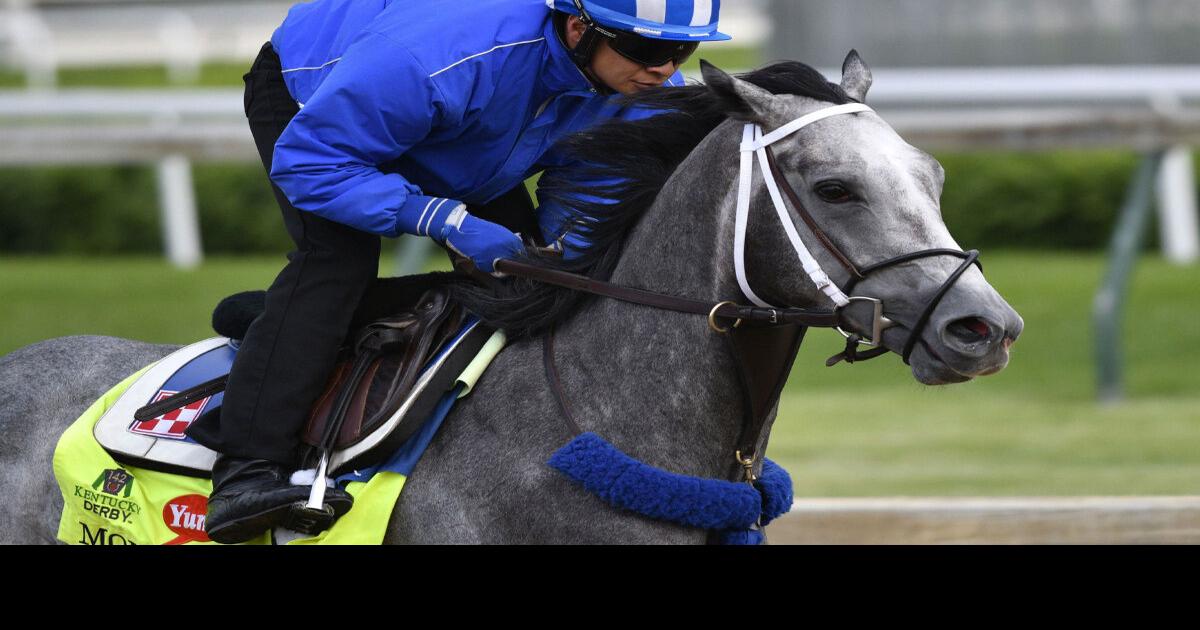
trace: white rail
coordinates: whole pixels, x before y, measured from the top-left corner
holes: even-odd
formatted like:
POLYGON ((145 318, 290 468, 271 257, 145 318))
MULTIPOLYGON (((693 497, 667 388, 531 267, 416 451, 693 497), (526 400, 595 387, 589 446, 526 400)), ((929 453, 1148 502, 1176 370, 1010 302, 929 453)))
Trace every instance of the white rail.
MULTIPOLYGON (((1165 249, 1173 260, 1192 263, 1200 254, 1196 233, 1195 180, 1187 167, 1188 147, 1200 145, 1200 68, 1125 68, 945 69, 876 69, 877 80, 869 101, 912 143, 926 149, 974 150, 979 149, 1037 150, 1071 148, 1124 147, 1144 151, 1174 148, 1172 166, 1160 173, 1160 210, 1166 230, 1165 249)), ((122 90, 74 89, 0 92, 0 165, 63 163, 161 163, 169 157, 174 167, 159 166, 160 173, 177 173, 162 186, 171 190, 189 179, 177 175, 188 160, 256 160, 257 156, 244 120, 240 89, 122 90)), ((195 207, 189 209, 191 193, 163 192, 162 200, 176 200, 180 208, 163 208, 165 224, 195 226, 195 207)), ((199 257, 171 253, 176 264, 193 264, 199 257)), ((167 242, 184 243, 191 237, 173 234, 167 242)), ((179 250, 200 251, 198 241, 179 250)), ((184 232, 199 234, 189 226, 184 232)))

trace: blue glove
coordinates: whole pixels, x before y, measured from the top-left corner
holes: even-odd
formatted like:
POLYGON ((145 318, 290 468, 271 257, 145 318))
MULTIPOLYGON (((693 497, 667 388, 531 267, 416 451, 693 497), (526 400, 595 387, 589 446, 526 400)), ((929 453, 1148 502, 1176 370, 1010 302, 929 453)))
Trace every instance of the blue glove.
POLYGON ((524 244, 513 232, 497 224, 470 215, 466 210, 466 206, 461 204, 450 212, 440 230, 434 231, 430 236, 455 252, 470 259, 480 271, 497 276, 504 275, 495 271, 495 260, 514 258, 525 252, 524 244))

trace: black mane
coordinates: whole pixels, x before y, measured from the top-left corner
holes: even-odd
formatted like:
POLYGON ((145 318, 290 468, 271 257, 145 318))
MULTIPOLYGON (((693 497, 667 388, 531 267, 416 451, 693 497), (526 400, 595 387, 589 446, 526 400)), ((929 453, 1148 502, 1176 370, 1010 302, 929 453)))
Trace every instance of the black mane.
MULTIPOLYGON (((545 175, 539 183, 539 194, 571 210, 573 230, 591 245, 570 262, 539 257, 530 263, 607 280, 620 257, 625 235, 651 204, 667 179, 700 141, 729 116, 730 105, 702 83, 685 86, 647 90, 622 99, 628 105, 667 112, 646 119, 633 121, 614 119, 561 140, 560 146, 571 156, 590 165, 583 174, 585 180, 621 182, 606 186, 586 186, 545 175), (616 203, 600 203, 596 198, 621 200, 616 203)), ((463 282, 454 286, 455 297, 487 324, 506 330, 511 338, 540 334, 580 305, 588 295, 516 277, 485 286, 463 282)), ((853 101, 837 84, 830 83, 817 71, 804 63, 784 61, 738 76, 774 94, 794 94, 840 105, 853 101)))

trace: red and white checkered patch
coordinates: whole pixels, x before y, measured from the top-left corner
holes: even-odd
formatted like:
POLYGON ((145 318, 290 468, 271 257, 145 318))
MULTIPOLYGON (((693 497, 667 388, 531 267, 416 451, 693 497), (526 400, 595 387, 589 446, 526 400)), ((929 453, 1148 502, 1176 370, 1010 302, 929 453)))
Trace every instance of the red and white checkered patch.
MULTIPOLYGON (((212 396, 209 396, 180 408, 149 420, 140 422, 135 421, 128 431, 140 434, 169 439, 182 440, 186 438, 184 432, 190 424, 200 416, 212 396)), ((151 402, 157 402, 178 392, 164 390, 160 390, 151 402)))

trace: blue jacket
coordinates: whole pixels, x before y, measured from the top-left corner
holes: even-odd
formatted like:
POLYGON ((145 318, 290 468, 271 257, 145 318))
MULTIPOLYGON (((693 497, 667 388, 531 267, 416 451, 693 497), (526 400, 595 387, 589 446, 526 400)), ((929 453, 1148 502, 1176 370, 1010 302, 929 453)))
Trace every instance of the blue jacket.
MULTIPOLYGON (((276 143, 271 177, 296 207, 367 232, 388 236, 423 233, 417 219, 447 198, 477 205, 491 200, 547 167, 572 168, 549 150, 563 136, 611 116, 639 117, 644 114, 622 110, 595 89, 575 65, 556 36, 545 0, 319 0, 294 6, 272 38, 289 92, 302 107, 276 143)), ((562 209, 544 207, 538 211, 544 234, 554 238, 562 209)), ((683 84, 678 72, 670 83, 683 84)))

